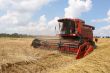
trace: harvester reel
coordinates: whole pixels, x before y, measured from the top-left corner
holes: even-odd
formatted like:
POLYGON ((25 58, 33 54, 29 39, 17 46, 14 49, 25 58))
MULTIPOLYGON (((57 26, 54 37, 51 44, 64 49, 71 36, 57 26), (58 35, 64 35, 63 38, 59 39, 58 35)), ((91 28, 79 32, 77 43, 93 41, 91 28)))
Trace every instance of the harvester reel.
POLYGON ((41 46, 41 41, 38 39, 34 39, 32 42, 31 46, 34 46, 32 47, 37 48, 41 46))
POLYGON ((49 49, 50 48, 49 43, 49 42, 45 40, 46 41, 42 41, 41 43, 43 48, 45 48, 49 49))

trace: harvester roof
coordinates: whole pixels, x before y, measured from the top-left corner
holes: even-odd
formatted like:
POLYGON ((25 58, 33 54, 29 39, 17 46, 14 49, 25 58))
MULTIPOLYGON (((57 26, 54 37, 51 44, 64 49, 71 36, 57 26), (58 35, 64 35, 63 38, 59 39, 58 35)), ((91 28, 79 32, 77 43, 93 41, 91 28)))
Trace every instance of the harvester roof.
POLYGON ((95 30, 95 27, 88 25, 83 25, 87 27, 92 28, 92 30, 95 30))
POLYGON ((78 19, 66 18, 62 18, 64 19, 59 19, 58 22, 71 21, 79 22, 84 23, 84 26, 91 28, 92 28, 93 31, 95 28, 95 27, 88 25, 86 25, 84 20, 78 19))
POLYGON ((59 19, 58 22, 69 21, 67 20, 72 21, 79 21, 85 23, 84 21, 80 19, 76 19, 68 18, 62 18, 64 19, 59 19))

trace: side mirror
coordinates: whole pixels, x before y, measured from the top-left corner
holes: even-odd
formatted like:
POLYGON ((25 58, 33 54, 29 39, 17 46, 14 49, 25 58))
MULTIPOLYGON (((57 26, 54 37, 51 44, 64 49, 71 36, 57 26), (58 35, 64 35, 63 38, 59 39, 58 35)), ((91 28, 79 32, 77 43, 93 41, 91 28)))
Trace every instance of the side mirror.
POLYGON ((95 30, 95 27, 92 27, 92 30, 95 30))

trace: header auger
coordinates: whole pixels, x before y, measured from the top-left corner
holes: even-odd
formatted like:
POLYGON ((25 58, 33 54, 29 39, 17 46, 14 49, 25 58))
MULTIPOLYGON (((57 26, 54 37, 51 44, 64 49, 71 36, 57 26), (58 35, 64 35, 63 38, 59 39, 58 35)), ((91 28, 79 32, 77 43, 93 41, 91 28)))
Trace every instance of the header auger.
POLYGON ((59 24, 60 31, 59 38, 58 36, 54 37, 41 38, 37 38, 33 40, 32 45, 32 46, 36 48, 40 47, 49 48, 53 48, 57 49, 62 52, 70 52, 76 54, 76 59, 79 59, 87 55, 93 51, 95 47, 95 44, 93 40, 93 30, 96 28, 92 27, 94 26, 86 25, 84 21, 80 19, 76 19, 64 18, 65 19, 60 19, 58 20, 59 24))

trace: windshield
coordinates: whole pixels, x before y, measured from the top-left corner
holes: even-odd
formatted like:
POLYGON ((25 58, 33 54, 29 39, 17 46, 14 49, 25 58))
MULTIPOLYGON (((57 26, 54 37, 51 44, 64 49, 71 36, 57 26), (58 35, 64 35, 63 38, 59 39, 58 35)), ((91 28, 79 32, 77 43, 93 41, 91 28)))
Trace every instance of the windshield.
POLYGON ((62 24, 61 33, 64 34, 70 34, 75 33, 75 23, 72 21, 65 21, 61 22, 62 24))

